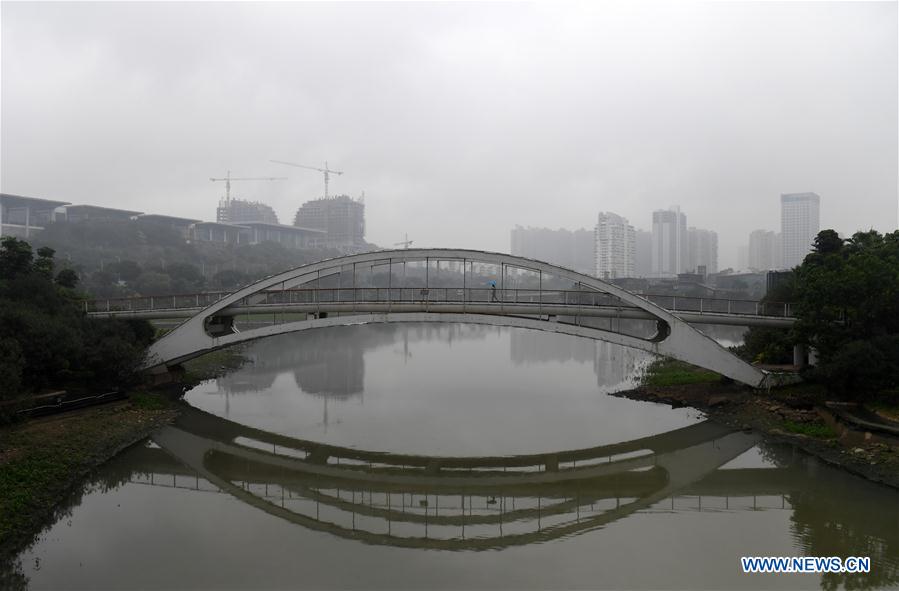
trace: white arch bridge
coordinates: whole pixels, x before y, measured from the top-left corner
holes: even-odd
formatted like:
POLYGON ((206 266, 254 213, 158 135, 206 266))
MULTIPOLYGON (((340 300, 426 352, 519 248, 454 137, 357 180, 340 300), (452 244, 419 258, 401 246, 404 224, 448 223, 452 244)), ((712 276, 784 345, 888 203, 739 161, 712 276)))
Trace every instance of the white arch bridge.
MULTIPOLYGON (((788 326, 793 319, 748 313, 735 320, 733 311, 719 312, 699 309, 699 313, 674 313, 635 294, 595 278, 543 262, 505 254, 457 249, 404 249, 345 256, 302 266, 261 280, 240 289, 197 311, 192 309, 189 318, 151 346, 144 368, 158 372, 216 349, 259 338, 317 328, 368 323, 407 322, 468 323, 527 328, 607 341, 688 362, 754 387, 768 387, 774 377, 740 359, 688 323, 693 322, 753 325, 788 326), (281 323, 250 323, 242 330, 235 328, 235 316, 265 313, 268 318, 281 318, 281 323), (646 320, 652 321, 653 330, 645 331, 646 320)), ((174 309, 150 317, 173 317, 174 309)), ((124 313, 141 317, 140 312, 124 313)))

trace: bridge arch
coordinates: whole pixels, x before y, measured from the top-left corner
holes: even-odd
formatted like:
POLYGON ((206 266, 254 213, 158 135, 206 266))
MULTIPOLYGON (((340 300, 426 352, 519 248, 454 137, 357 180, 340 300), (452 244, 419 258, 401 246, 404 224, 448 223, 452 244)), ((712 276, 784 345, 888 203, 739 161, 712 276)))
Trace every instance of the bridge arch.
POLYGON ((740 359, 677 316, 639 296, 591 276, 540 261, 499 253, 457 249, 407 249, 372 252, 335 258, 301 266, 261 280, 240 289, 200 311, 151 346, 144 368, 157 372, 213 350, 272 335, 333 326, 381 322, 438 322, 469 323, 526 328, 603 340, 678 359, 705 368, 756 388, 766 386, 767 374, 740 359), (275 302, 272 309, 299 290, 314 301, 314 310, 307 318, 239 332, 228 329, 239 304, 275 302), (657 324, 656 334, 646 338, 591 325, 584 320, 601 307, 607 310, 610 304, 645 311, 657 324), (425 277, 407 277, 410 266, 425 277), (489 285, 485 280, 493 269, 498 271, 489 285), (430 292, 443 293, 443 300, 435 301, 430 292), (331 300, 323 303, 320 296, 329 292, 331 300), (564 302, 558 302, 557 294, 564 294, 564 302), (507 278, 515 288, 506 287, 507 278))

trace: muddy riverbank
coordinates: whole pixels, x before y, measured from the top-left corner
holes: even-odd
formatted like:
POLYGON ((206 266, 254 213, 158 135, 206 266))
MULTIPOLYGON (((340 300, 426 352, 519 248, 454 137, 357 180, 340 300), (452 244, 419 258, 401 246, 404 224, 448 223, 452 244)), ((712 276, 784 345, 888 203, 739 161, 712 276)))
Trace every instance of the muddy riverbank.
POLYGON ((726 384, 716 380, 684 384, 646 385, 612 395, 631 399, 668 404, 675 408, 690 407, 703 412, 710 418, 736 428, 754 430, 773 441, 791 444, 831 464, 872 481, 899 488, 899 438, 886 433, 862 429, 850 424, 823 403, 820 394, 803 386, 767 392, 752 390, 736 384, 726 384))

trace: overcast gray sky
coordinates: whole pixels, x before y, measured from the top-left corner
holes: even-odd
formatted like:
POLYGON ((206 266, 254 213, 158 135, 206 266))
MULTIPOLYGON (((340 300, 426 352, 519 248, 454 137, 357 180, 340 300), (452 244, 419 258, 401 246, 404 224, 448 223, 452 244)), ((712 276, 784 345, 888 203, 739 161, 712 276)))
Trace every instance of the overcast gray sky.
POLYGON ((677 2, 649 4, 631 1, 583 3, 1 3, 0 191, 211 220, 223 187, 208 180, 212 176, 288 176, 285 182, 235 183, 233 194, 271 203, 283 223, 290 223, 299 204, 323 193, 321 174, 269 163, 270 158, 320 166, 325 160, 346 173, 332 180, 331 192, 366 196, 368 240, 387 247, 408 233, 417 246, 447 246, 509 251, 509 231, 515 224, 591 229, 600 210, 624 214, 637 228, 650 229, 652 210, 680 203, 690 224, 719 231, 721 268, 736 264, 737 248, 754 228, 779 229, 779 193, 815 190, 822 197, 822 225, 847 234, 859 229, 893 230, 897 225, 897 2, 677 2))

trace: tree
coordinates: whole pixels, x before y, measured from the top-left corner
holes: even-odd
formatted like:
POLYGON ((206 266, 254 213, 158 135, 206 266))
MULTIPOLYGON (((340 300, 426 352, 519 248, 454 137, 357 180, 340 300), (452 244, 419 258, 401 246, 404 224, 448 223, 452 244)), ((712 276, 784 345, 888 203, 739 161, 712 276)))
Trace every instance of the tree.
POLYGON ((226 290, 232 290, 248 283, 248 279, 245 274, 235 270, 226 270, 228 269, 217 272, 213 277, 212 282, 216 288, 226 290))
POLYGON ((47 247, 42 247, 37 249, 38 258, 33 262, 33 269, 47 278, 52 278, 54 263, 53 258, 55 253, 54 249, 47 247))
POLYGON ((12 338, 0 338, 0 400, 7 400, 12 399, 19 395, 21 386, 23 369, 25 364, 21 349, 17 341, 12 338))
MULTIPOLYGON (((761 327, 754 327, 745 332, 744 343, 736 349, 736 353, 750 362, 768 364, 787 364, 792 363, 792 349, 795 338, 789 330, 761 327)), ((777 309, 781 308, 780 304, 796 302, 795 273, 790 273, 772 287, 761 299, 764 308, 766 304, 771 304, 777 309)))
POLYGON ((899 337, 899 231, 883 236, 874 231, 856 233, 851 239, 836 244, 833 230, 824 230, 816 238, 815 249, 797 269, 796 284, 797 322, 793 330, 797 340, 817 350, 819 355, 818 377, 824 380, 832 390, 846 396, 863 397, 888 384, 890 377, 899 374, 899 349, 892 340, 899 337))
POLYGON ((172 293, 172 283, 169 275, 158 271, 145 271, 136 279, 134 287, 141 295, 163 295, 172 293))
POLYGON ((827 229, 819 232, 813 242, 814 252, 818 254, 825 255, 839 252, 843 246, 843 241, 839 236, 837 232, 831 229, 827 229))
POLYGON ((71 269, 62 269, 57 275, 55 281, 58 286, 73 290, 77 285, 79 279, 77 273, 71 269))
POLYGON ((30 244, 8 235, 0 240, 0 278, 6 278, 10 280, 27 273, 31 270, 33 254, 30 244))
POLYGON ((194 265, 187 263, 175 263, 168 266, 166 270, 171 280, 173 290, 178 293, 193 292, 201 290, 204 286, 205 280, 199 269, 194 265))
POLYGON ((95 319, 85 315, 71 291, 77 283, 78 276, 73 269, 63 269, 53 278, 53 249, 41 248, 34 262, 30 244, 13 238, 3 240, 0 246, 0 264, 5 272, 0 277, 0 392, 0 398, 14 398, 49 387, 58 388, 82 387, 101 388, 125 385, 134 379, 146 346, 154 334, 152 326, 145 321, 131 320, 95 319))
POLYGON ((142 271, 141 266, 135 261, 126 259, 107 265, 106 269, 110 272, 116 275, 119 279, 130 283, 136 280, 142 271))

